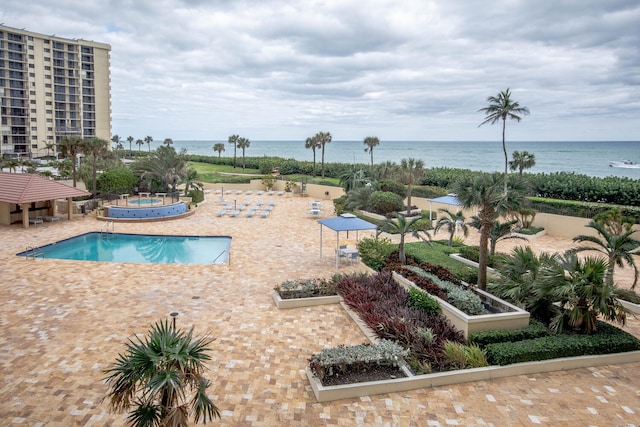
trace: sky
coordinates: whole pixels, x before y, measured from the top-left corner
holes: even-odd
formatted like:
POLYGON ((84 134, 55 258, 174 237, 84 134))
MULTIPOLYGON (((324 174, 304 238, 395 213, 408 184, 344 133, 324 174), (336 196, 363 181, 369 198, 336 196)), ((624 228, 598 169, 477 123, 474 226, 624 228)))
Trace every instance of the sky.
POLYGON ((501 139, 501 125, 480 125, 488 97, 510 88, 514 100, 531 111, 518 122, 507 122, 507 140, 525 141, 602 140, 640 140, 640 3, 636 0, 400 0, 330 0, 324 1, 228 0, 2 0, 0 22, 8 26, 62 37, 92 40, 111 45, 112 134, 142 138, 186 140, 225 140, 234 133, 253 140, 303 140, 320 131, 330 131, 334 140, 359 140, 376 135, 380 140, 455 141, 492 141, 501 139))

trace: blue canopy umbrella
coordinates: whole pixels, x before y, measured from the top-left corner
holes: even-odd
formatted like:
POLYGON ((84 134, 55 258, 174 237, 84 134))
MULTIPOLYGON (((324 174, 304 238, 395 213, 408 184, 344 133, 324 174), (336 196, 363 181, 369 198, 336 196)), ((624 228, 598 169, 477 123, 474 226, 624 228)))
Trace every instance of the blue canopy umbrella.
POLYGON ((319 220, 320 225, 320 254, 322 258, 322 226, 325 226, 335 231, 336 231, 336 270, 339 266, 339 233, 342 231, 346 231, 348 236, 348 231, 371 230, 375 230, 377 226, 361 219, 352 214, 346 213, 336 217, 319 220))

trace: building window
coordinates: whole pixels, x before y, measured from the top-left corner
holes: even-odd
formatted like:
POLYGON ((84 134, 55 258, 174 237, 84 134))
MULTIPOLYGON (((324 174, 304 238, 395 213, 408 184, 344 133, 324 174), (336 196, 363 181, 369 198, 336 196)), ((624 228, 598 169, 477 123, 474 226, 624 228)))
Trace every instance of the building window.
POLYGON ((53 114, 53 111, 49 109, 47 111, 46 109, 46 114, 53 114))
POLYGON ((32 126, 31 129, 32 132, 37 131, 37 127, 36 126, 32 126))
POLYGON ((36 91, 30 91, 30 95, 35 96, 36 95, 36 91))
POLYGON ((47 71, 50 71, 51 70, 51 66, 46 66, 43 68, 47 71))
POLYGON ((52 123, 53 121, 53 119, 51 118, 47 118, 46 121, 48 123, 52 123))
MULTIPOLYGON (((33 140, 37 140, 37 135, 32 135, 31 138, 33 140)), ((37 145, 32 145, 33 148, 37 148, 37 145)))
POLYGON ((44 52, 46 53, 50 53, 50 48, 44 48, 44 52))
POLYGON ((34 50, 34 46, 33 45, 29 45, 28 48, 30 50, 34 50))
POLYGON ((29 59, 33 60, 34 59, 34 55, 33 54, 29 54, 28 57, 29 59))
POLYGON ((51 83, 46 83, 45 86, 45 88, 50 88, 52 87, 51 83))
POLYGON ((34 114, 38 112, 37 111, 34 107, 34 109, 31 109, 30 112, 34 114))

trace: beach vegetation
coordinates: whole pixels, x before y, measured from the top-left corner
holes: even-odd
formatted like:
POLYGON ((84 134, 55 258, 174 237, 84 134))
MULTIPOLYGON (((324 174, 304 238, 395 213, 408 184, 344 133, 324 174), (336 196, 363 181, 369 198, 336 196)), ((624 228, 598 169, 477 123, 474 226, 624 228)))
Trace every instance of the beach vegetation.
POLYGON ((369 203, 372 212, 383 215, 387 215, 402 210, 404 201, 402 197, 394 193, 382 191, 376 191, 371 193, 369 203))
POLYGON ((237 148, 237 143, 240 136, 236 134, 235 134, 228 137, 228 143, 233 145, 234 149, 233 160, 233 169, 237 168, 236 167, 237 148))
MULTIPOLYGON (((153 140, 152 136, 147 136, 144 138, 144 142, 148 145, 148 151, 151 152, 151 148, 150 146, 153 141, 153 140)), ((166 138, 164 142, 165 145, 169 145, 173 144, 173 142, 170 138, 166 138), (170 143, 167 142, 170 141, 170 143)))
POLYGON ((193 329, 185 332, 171 324, 167 319, 154 324, 143 338, 136 336, 130 338, 123 353, 118 354, 115 362, 104 371, 106 383, 109 389, 106 396, 111 410, 118 413, 129 412, 127 420, 130 426, 189 426, 191 417, 197 423, 201 421, 205 423, 220 417, 219 409, 206 393, 211 383, 204 375, 205 363, 210 360, 211 343, 214 339, 206 336, 200 337, 194 336, 193 329))
POLYGON ((218 157, 221 157, 222 152, 226 151, 225 150, 225 146, 224 143, 215 143, 213 147, 213 151, 218 153, 218 157))
POLYGON ((151 154, 136 161, 132 166, 133 171, 140 177, 140 185, 152 192, 164 191, 167 192, 171 189, 175 191, 177 184, 187 176, 187 164, 185 156, 186 151, 184 149, 177 153, 172 146, 165 146, 163 145, 154 150, 151 154))
POLYGON ((330 132, 325 132, 321 131, 316 134, 315 137, 319 146, 321 150, 321 175, 324 179, 325 175, 325 150, 326 144, 330 144, 332 140, 332 136, 330 132))
POLYGON ((518 171, 520 177, 522 177, 525 169, 530 169, 535 166, 536 163, 534 154, 527 151, 523 151, 521 152, 516 150, 512 154, 512 160, 509 161, 509 169, 512 171, 518 171))
POLYGON ((250 142, 249 138, 239 137, 236 142, 236 146, 242 150, 242 157, 243 161, 242 166, 244 171, 246 165, 245 160, 245 150, 250 147, 250 142))
POLYGON ((315 135, 307 138, 305 142, 305 148, 307 149, 311 149, 313 154, 313 169, 312 176, 316 177, 316 150, 321 147, 318 138, 318 134, 315 135))

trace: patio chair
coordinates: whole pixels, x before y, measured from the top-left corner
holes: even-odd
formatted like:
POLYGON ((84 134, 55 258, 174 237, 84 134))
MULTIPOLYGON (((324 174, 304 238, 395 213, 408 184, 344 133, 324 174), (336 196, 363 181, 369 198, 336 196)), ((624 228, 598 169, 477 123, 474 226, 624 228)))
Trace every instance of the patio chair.
POLYGON ((262 211, 260 215, 262 218, 266 218, 270 213, 271 212, 267 210, 263 210, 265 211, 262 211))
POLYGON ((43 224, 43 220, 41 216, 37 216, 33 218, 29 218, 29 223, 35 225, 39 224, 43 224))
POLYGON ((216 216, 220 217, 224 215, 226 212, 225 208, 217 211, 216 216))
POLYGON ((249 218, 254 216, 256 212, 256 211, 252 209, 248 211, 247 210, 246 217, 250 217, 249 218))

